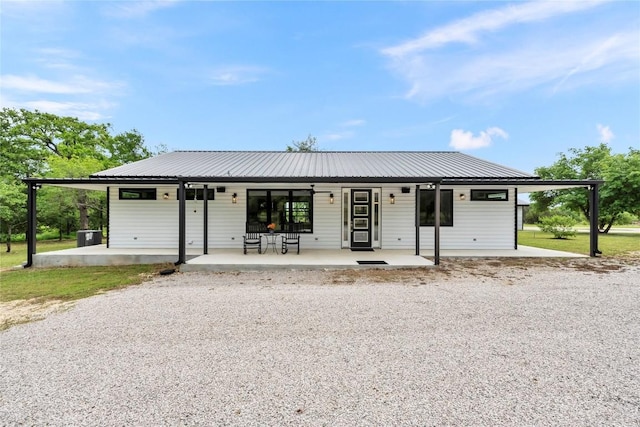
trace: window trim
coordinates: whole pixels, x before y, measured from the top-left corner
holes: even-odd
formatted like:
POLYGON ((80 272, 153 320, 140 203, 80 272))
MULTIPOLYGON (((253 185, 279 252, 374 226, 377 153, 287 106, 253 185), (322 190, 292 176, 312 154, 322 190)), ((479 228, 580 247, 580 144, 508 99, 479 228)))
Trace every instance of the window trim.
POLYGON ((505 202, 509 201, 509 189, 471 189, 470 196, 471 201, 496 202, 505 202), (489 198, 487 193, 504 193, 506 198, 489 198), (476 195, 479 193, 485 193, 485 198, 480 198, 476 195))
MULTIPOLYGON (((441 189, 440 191, 442 196, 442 193, 448 193, 450 196, 450 202, 451 218, 450 223, 441 221, 440 224, 441 227, 454 227, 454 210, 453 189, 441 189)), ((424 194, 431 192, 435 195, 435 189, 420 189, 420 197, 421 205, 424 198, 424 194)), ((422 223, 422 206, 420 206, 420 227, 435 227, 435 220, 433 224, 422 223)), ((441 198, 441 213, 442 211, 442 197, 441 198)))
MULTIPOLYGON (((274 222, 272 216, 273 213, 271 209, 272 192, 288 192, 288 203, 294 203, 295 192, 300 193, 308 192, 309 196, 309 221, 310 225, 308 229, 302 229, 298 231, 302 234, 312 234, 314 225, 314 200, 313 195, 310 191, 305 189, 269 188, 265 189, 261 188, 246 189, 246 213, 247 225, 248 227, 249 209, 250 205, 249 201, 251 192, 266 192, 267 204, 267 220, 265 225, 274 222)), ((285 232, 281 228, 277 228, 275 232, 285 232)), ((293 215, 293 208, 289 213, 293 215)), ((276 225, 280 227, 281 223, 276 225)))
POLYGON ((136 201, 144 200, 145 201, 153 200, 157 200, 157 188, 119 188, 118 197, 119 195, 119 200, 136 201), (145 193, 151 194, 153 197, 123 197, 123 193, 137 193, 141 195, 145 193))

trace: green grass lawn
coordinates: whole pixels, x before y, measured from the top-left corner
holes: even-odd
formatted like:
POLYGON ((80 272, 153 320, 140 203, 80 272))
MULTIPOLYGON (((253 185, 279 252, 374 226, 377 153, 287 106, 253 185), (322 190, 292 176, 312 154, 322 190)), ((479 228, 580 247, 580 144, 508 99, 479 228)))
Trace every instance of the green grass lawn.
MULTIPOLYGON (((27 250, 26 243, 21 242, 12 244, 12 253, 1 252, 0 257, 0 301, 6 301, 35 299, 39 301, 55 300, 73 300, 90 296, 103 291, 124 287, 140 283, 169 265, 141 265, 94 267, 60 268, 48 268, 10 269, 25 262, 27 250)), ((76 240, 49 240, 37 242, 37 252, 39 253, 76 247, 76 240)))
POLYGON ((27 299, 37 299, 37 301, 56 300, 74 300, 90 296, 103 291, 119 288, 141 283, 168 265, 130 265, 128 266, 82 267, 68 268, 54 268, 46 269, 34 268, 19 270, 12 270, 0 272, 0 302, 27 299))
MULTIPOLYGON (((589 255, 589 243, 590 241, 588 233, 579 233, 574 237, 566 239, 554 239, 552 234, 534 230, 522 230, 518 232, 518 244, 529 246, 589 255)), ((638 257, 640 253, 640 234, 633 233, 623 234, 599 234, 599 249, 603 252, 602 256, 607 257, 633 256, 638 257)))
MULTIPOLYGON (((0 254, 0 270, 3 269, 9 268, 23 264, 27 259, 27 246, 25 242, 18 242, 16 243, 12 243, 12 251, 9 253, 6 252, 6 244, 2 243, 0 254)), ((38 241, 36 244, 37 253, 67 249, 76 247, 77 241, 75 240, 48 240, 44 241, 38 241)))

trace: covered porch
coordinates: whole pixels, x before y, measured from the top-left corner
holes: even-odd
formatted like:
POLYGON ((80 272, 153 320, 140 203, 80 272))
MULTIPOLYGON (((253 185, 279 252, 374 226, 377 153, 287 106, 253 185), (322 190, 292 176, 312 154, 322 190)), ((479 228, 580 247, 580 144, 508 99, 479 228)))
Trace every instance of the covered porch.
MULTIPOLYGON (((285 255, 278 252, 268 251, 264 253, 251 252, 244 256, 241 249, 220 249, 204 255, 197 249, 187 250, 186 262, 180 265, 181 272, 203 271, 240 271, 301 269, 305 270, 322 269, 386 268, 426 268, 434 265, 434 250, 423 250, 418 256, 411 250, 392 250, 352 251, 348 249, 324 250, 304 250, 299 254, 289 253, 285 255)), ((175 263, 178 258, 177 249, 121 249, 107 248, 103 244, 35 254, 33 262, 35 267, 83 266, 114 266, 132 264, 150 264, 175 263)), ((494 258, 509 257, 532 258, 562 258, 585 257, 585 255, 530 247, 520 245, 517 250, 442 250, 440 256, 444 258, 494 258)))

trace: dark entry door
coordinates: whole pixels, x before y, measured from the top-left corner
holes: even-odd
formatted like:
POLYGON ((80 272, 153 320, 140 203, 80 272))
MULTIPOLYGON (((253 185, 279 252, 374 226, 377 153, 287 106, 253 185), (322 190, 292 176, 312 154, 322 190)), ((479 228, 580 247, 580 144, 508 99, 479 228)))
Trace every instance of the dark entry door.
POLYGON ((372 217, 371 208, 371 197, 372 193, 370 189, 351 189, 351 240, 350 244, 352 248, 372 248, 371 237, 371 221, 372 217))

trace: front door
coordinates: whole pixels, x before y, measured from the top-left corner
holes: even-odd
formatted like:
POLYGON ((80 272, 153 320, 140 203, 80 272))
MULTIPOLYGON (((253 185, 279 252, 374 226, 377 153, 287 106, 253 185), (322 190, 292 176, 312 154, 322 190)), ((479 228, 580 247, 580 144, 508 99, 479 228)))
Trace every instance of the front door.
POLYGON ((353 248, 372 248, 372 214, 371 210, 372 204, 372 193, 370 189, 351 189, 351 225, 350 246, 353 248))

